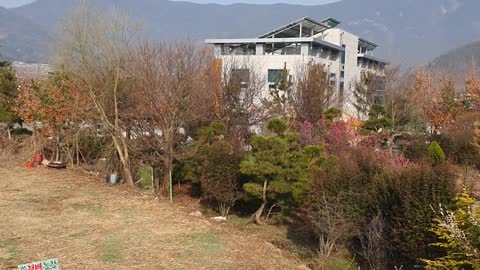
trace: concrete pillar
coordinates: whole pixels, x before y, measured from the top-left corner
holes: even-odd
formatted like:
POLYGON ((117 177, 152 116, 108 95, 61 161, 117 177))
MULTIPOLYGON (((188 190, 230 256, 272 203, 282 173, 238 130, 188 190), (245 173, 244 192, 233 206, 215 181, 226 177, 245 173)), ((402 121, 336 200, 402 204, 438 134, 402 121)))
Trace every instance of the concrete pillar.
POLYGON ((214 49, 214 55, 216 56, 220 56, 221 54, 221 45, 219 44, 215 44, 214 49))
POLYGON ((309 51, 310 45, 309 43, 301 43, 301 55, 305 55, 303 56, 309 55, 309 51))
POLYGON ((265 44, 258 43, 257 45, 256 43, 256 55, 264 55, 265 49, 265 44))

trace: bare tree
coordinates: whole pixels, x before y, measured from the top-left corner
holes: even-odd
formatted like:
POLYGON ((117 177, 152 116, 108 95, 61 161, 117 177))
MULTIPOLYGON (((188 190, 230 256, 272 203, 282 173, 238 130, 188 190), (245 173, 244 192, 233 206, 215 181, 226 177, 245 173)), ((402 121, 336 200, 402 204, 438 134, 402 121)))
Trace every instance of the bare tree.
POLYGON ((243 149, 243 146, 248 143, 251 133, 251 127, 260 126, 267 116, 267 111, 262 101, 262 95, 265 85, 265 79, 258 74, 256 66, 250 62, 248 58, 242 58, 244 59, 227 61, 223 63, 223 73, 221 81, 218 118, 227 125, 227 140, 237 148, 243 149))
POLYGON ((308 121, 311 123, 315 123, 320 119, 322 115, 332 104, 333 95, 334 93, 331 87, 327 73, 323 64, 309 63, 298 69, 297 80, 295 90, 291 98, 291 104, 296 112, 297 120, 301 122, 308 121))
POLYGON ((419 108, 414 104, 417 103, 413 100, 414 94, 412 91, 415 81, 415 73, 409 70, 402 72, 399 67, 386 68, 384 100, 384 107, 386 112, 393 122, 394 126, 402 126, 406 124, 411 124, 418 121, 419 108))
MULTIPOLYGON (((148 147, 158 158, 163 173, 162 182, 164 191, 169 183, 174 159, 182 159, 185 155, 181 147, 187 143, 186 129, 190 124, 214 119, 215 93, 211 78, 214 67, 214 63, 211 51, 201 48, 194 43, 189 41, 170 44, 163 44, 146 42, 130 53, 128 73, 132 83, 135 87, 136 92, 133 98, 141 105, 136 108, 135 129, 134 127, 135 137, 148 147)), ((155 189, 160 192, 160 181, 155 179, 155 189)))
POLYGON ((387 257, 387 247, 386 242, 383 236, 385 228, 385 221, 380 213, 372 218, 369 222, 365 224, 361 234, 360 235, 360 239, 361 249, 360 253, 368 263, 369 269, 374 270, 379 270, 386 269, 387 257))
POLYGON ((376 91, 375 84, 376 76, 371 72, 362 72, 359 79, 354 83, 353 96, 352 104, 356 110, 358 118, 364 118, 367 116, 371 106, 374 104, 376 91))
POLYGON ((324 192, 316 197, 311 199, 306 209, 306 219, 319 239, 319 251, 321 256, 328 257, 336 247, 337 243, 350 237, 355 234, 355 228, 353 220, 352 213, 342 201, 342 196, 327 196, 324 192))
POLYGON ((132 22, 126 15, 118 11, 103 12, 84 2, 76 7, 64 21, 58 35, 58 41, 53 60, 56 65, 65 67, 65 69, 75 75, 78 82, 90 97, 98 113, 100 122, 107 133, 112 139, 123 169, 123 175, 127 183, 133 186, 134 182, 131 171, 131 158, 129 152, 129 141, 125 133, 124 119, 122 119, 123 105, 126 99, 121 100, 130 91, 125 70, 128 65, 127 56, 132 45, 138 36, 140 27, 132 22))

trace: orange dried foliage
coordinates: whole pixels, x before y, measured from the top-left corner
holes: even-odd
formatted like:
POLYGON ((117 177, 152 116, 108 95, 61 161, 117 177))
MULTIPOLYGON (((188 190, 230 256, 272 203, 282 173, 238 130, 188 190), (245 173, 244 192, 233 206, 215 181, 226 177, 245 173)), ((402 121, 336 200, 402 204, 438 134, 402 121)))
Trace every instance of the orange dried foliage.
POLYGON ((28 82, 22 78, 18 78, 18 95, 16 99, 16 103, 15 112, 22 118, 23 122, 30 125, 34 125, 38 121, 42 121, 42 116, 41 112, 42 108, 42 103, 39 97, 35 95, 33 90, 34 86, 34 82, 32 81, 28 82))
POLYGON ((414 101, 418 108, 421 108, 425 119, 430 126, 432 132, 438 132, 442 130, 447 130, 453 126, 457 117, 462 114, 465 110, 464 104, 461 103, 457 97, 455 91, 455 83, 451 76, 446 74, 439 74, 437 79, 438 83, 434 83, 433 77, 431 73, 421 71, 417 73, 416 78, 414 101))
POLYGON ((475 69, 472 69, 469 74, 466 78, 465 81, 466 89, 466 93, 470 101, 474 107, 479 108, 480 108, 480 80, 475 69))
POLYGON ((16 102, 16 112, 27 124, 33 125, 37 122, 41 122, 44 126, 43 132, 49 133, 51 135, 58 135, 60 128, 71 123, 79 123, 92 116, 92 112, 88 109, 90 102, 90 97, 82 91, 75 80, 61 74, 56 75, 61 77, 40 81, 32 81, 28 82, 20 78, 18 87, 19 93, 16 102))

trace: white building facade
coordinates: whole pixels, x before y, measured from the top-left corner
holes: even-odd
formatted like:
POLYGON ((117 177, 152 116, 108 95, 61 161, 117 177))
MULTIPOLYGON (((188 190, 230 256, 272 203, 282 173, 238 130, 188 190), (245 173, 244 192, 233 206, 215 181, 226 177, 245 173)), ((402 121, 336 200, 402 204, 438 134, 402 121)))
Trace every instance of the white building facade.
MULTIPOLYGON (((377 45, 336 27, 341 23, 331 18, 319 21, 306 17, 255 38, 243 39, 207 39, 206 43, 214 46, 215 56, 222 61, 224 68, 230 67, 229 63, 235 62, 239 63, 248 61, 254 67, 257 75, 265 80, 265 93, 269 93, 268 88, 274 84, 282 70, 286 67, 290 75, 294 76, 309 63, 323 64, 334 93, 334 105, 340 108, 347 114, 354 116, 354 110, 352 104, 354 82, 359 79, 362 72, 371 72, 381 79, 385 75, 384 70, 388 62, 373 56, 377 45)), ((383 90, 381 82, 377 88, 378 102, 381 102, 383 90)))

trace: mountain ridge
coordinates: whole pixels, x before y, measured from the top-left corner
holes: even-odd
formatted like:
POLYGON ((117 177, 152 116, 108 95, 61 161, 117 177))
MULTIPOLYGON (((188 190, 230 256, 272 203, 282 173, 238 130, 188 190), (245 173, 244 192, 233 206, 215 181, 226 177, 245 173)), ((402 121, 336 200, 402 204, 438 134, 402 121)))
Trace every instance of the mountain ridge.
POLYGON ((427 65, 428 69, 443 72, 448 74, 457 75, 461 77, 470 72, 472 68, 476 68, 478 72, 480 65, 480 40, 474 42, 466 44, 457 48, 452 49, 440 55, 434 59, 427 65))
MULTIPOLYGON (((189 38, 202 40, 206 38, 236 38, 253 37, 302 17, 308 16, 319 20, 329 17, 334 17, 342 22, 339 27, 380 45, 377 55, 391 62, 406 65, 424 64, 446 51, 472 41, 472 36, 480 35, 480 20, 474 11, 480 9, 480 1, 472 0, 425 0, 421 1, 407 0, 403 1, 393 0, 346 0, 318 6, 307 6, 287 4, 236 4, 226 5, 183 2, 174 2, 166 0, 97 0, 102 7, 117 6, 128 11, 133 18, 143 20, 149 37, 153 39, 170 40, 189 38)), ((16 15, 25 17, 47 32, 52 31, 59 20, 76 0, 38 0, 30 4, 9 10, 16 15)))
POLYGON ((0 25, 0 57, 6 60, 13 61, 18 61, 31 62, 31 59, 43 59, 45 55, 45 52, 48 52, 48 33, 43 28, 39 27, 26 18, 11 12, 7 8, 0 7, 0 21, 3 21, 0 25))

